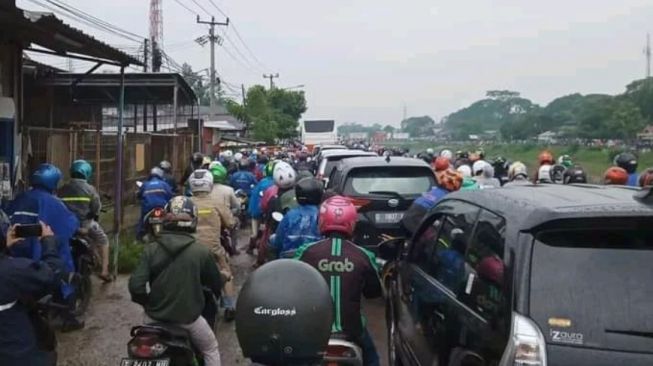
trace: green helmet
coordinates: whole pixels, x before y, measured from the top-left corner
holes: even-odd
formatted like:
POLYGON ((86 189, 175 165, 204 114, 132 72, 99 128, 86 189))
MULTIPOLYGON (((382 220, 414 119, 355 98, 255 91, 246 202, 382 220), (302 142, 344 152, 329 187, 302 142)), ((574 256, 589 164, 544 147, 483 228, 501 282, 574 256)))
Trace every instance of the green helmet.
POLYGON ((563 155, 559 157, 558 162, 561 165, 567 168, 569 168, 573 166, 574 164, 571 157, 568 155, 563 155))
POLYGON ((216 183, 222 184, 226 183, 227 179, 227 174, 228 176, 227 169, 222 165, 214 165, 210 170, 213 177, 213 182, 216 183))
POLYGON ((71 177, 76 178, 83 179, 87 181, 92 177, 92 166, 85 160, 80 159, 73 162, 70 169, 70 173, 71 177))
POLYGON ((270 162, 266 164, 264 171, 266 177, 271 177, 273 176, 274 168, 277 162, 278 161, 270 161, 270 162))

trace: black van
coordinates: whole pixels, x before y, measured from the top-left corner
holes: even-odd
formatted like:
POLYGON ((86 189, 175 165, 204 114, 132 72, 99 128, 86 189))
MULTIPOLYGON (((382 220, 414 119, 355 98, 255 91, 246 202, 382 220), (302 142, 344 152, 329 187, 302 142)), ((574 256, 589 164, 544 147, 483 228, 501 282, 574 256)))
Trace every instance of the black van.
POLYGON ((533 185, 451 193, 434 207, 425 218, 413 238, 405 242, 388 242, 381 245, 380 254, 390 260, 384 282, 387 292, 387 316, 390 365, 511 365, 627 366, 653 365, 653 204, 641 197, 650 192, 625 187, 581 185, 533 185))

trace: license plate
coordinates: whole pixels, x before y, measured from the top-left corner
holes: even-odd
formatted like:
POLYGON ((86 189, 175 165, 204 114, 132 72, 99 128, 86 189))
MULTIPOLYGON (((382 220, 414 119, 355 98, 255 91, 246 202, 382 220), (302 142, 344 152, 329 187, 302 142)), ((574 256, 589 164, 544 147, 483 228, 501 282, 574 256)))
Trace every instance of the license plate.
POLYGON ((169 366, 170 359, 162 359, 144 360, 132 359, 126 358, 122 358, 120 366, 169 366))
POLYGON ((405 213, 401 212, 391 212, 389 213, 376 213, 375 215, 375 219, 376 223, 381 224, 395 224, 401 221, 405 213))

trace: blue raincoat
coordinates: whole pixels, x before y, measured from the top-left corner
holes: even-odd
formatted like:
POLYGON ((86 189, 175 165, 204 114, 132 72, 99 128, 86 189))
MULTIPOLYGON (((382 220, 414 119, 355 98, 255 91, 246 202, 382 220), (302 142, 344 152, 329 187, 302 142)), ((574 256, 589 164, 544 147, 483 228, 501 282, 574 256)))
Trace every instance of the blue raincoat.
POLYGON ((627 184, 627 186, 631 186, 635 187, 639 186, 639 174, 637 173, 631 173, 633 174, 629 174, 627 184))
POLYGON ((247 193, 248 197, 252 191, 252 187, 257 184, 257 180, 254 174, 249 171, 244 170, 240 170, 232 174, 230 181, 230 185, 236 190, 240 189, 247 193))
MULTIPOLYGON (((7 211, 12 224, 36 224, 42 221, 52 228, 58 243, 58 253, 65 266, 66 270, 70 272, 75 272, 70 244, 70 240, 79 228, 80 224, 75 214, 67 208, 61 200, 47 191, 40 188, 34 188, 20 194, 10 204, 7 211)), ((13 246, 10 251, 11 256, 29 258, 38 262, 42 257, 42 247, 38 238, 26 238, 24 241, 13 246)), ((65 299, 73 293, 73 287, 65 283, 62 287, 62 294, 65 299)))
POLYGON ((263 214, 260 206, 260 202, 263 192, 274 184, 274 181, 272 177, 266 177, 259 182, 254 188, 251 193, 248 203, 248 209, 247 211, 249 216, 254 219, 261 219, 263 214))
POLYGON ((137 231, 139 235, 144 234, 143 220, 146 214, 157 207, 163 208, 174 195, 171 186, 163 180, 157 176, 153 176, 148 180, 143 183, 138 192, 138 197, 141 201, 141 216, 138 224, 137 231))
POLYGON ((301 205, 292 209, 286 214, 276 230, 275 239, 271 244, 272 249, 276 252, 278 258, 284 257, 285 253, 296 250, 303 245, 321 240, 322 237, 319 232, 318 221, 319 209, 317 205, 301 205))

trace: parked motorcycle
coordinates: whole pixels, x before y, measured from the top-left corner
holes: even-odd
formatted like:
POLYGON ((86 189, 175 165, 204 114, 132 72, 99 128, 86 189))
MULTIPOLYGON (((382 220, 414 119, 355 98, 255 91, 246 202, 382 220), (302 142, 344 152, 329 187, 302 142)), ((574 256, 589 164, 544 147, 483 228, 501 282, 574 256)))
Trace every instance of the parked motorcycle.
POLYGON ((155 323, 132 327, 130 334, 132 338, 128 343, 128 357, 121 360, 120 366, 193 366, 202 364, 201 355, 192 344, 189 333, 184 329, 180 327, 168 324, 155 323))

